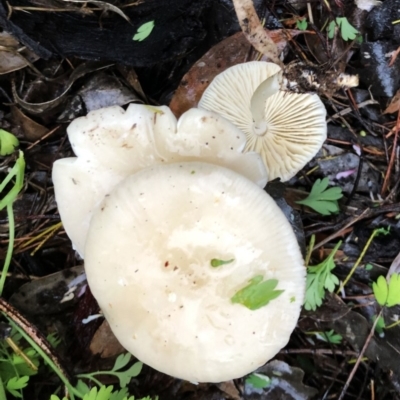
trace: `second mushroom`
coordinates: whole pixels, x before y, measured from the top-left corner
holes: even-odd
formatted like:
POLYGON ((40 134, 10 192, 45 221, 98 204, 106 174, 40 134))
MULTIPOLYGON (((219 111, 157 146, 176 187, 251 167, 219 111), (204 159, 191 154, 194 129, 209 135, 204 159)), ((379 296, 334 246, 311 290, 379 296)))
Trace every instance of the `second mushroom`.
POLYGON ((289 180, 313 158, 321 147, 327 136, 326 110, 322 102, 317 94, 300 94, 279 90, 280 67, 272 63, 257 61, 232 66, 216 77, 205 91, 199 103, 199 107, 216 112, 230 121, 246 134, 247 139, 245 151, 255 151, 260 154, 269 172, 269 181, 279 177, 283 182, 289 180), (268 83, 263 87, 259 88, 264 82, 268 83))

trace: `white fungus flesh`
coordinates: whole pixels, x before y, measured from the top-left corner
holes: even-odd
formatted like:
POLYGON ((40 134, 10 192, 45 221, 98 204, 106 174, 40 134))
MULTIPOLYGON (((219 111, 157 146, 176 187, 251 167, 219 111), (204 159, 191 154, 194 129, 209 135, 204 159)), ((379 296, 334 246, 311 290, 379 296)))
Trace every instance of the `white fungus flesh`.
POLYGON ((199 107, 216 112, 230 121, 246 134, 247 139, 245 151, 254 151, 260 154, 267 168, 270 181, 278 177, 283 181, 287 181, 303 168, 318 152, 327 136, 326 110, 318 95, 314 94, 300 94, 277 90, 277 83, 280 78, 280 67, 272 63, 255 61, 233 66, 217 76, 206 89, 199 103, 199 107), (267 81, 269 87, 262 84, 267 81), (270 80, 274 75, 278 78, 270 80))
POLYGON ((241 377, 255 370, 273 357, 287 342, 296 325, 304 297, 306 272, 296 239, 289 223, 272 198, 251 181, 228 169, 204 163, 187 162, 151 167, 134 174, 119 184, 97 209, 92 219, 85 249, 85 267, 90 287, 114 333, 122 345, 143 362, 160 371, 178 378, 198 382, 219 382, 241 377), (242 304, 232 302, 233 296, 255 278, 263 280, 277 279, 276 290, 284 290, 279 296, 254 311, 242 304), (224 261, 223 265, 212 267, 211 260, 224 261))
POLYGON ((53 179, 58 207, 65 229, 79 255, 84 256, 84 245, 92 213, 103 198, 124 178, 140 170, 149 166, 180 161, 198 160, 228 167, 249 178, 262 187, 267 183, 267 171, 260 156, 255 153, 242 153, 246 140, 245 134, 224 118, 210 111, 194 109, 187 111, 178 122, 168 107, 155 107, 136 104, 131 104, 126 111, 117 106, 105 108, 90 112, 87 116, 76 119, 69 126, 67 130, 72 147, 77 157, 55 161, 53 169, 53 179))

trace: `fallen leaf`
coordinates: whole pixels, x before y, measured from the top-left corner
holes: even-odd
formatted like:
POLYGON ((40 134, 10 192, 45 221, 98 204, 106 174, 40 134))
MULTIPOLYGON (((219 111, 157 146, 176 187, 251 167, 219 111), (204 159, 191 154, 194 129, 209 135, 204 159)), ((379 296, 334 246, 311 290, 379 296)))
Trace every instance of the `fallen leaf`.
MULTIPOLYGON (((215 76, 232 66, 248 61, 248 57, 251 47, 242 32, 238 32, 222 41, 209 50, 204 56, 200 58, 184 76, 181 81, 169 105, 173 113, 178 118, 186 111, 191 108, 196 107, 203 93, 215 76)), ((295 36, 305 31, 286 29, 280 29, 268 32, 278 48, 278 52, 282 52, 286 45, 288 40, 295 36)))
POLYGON ((11 110, 12 119, 18 134, 22 136, 27 140, 33 142, 42 138, 49 130, 42 125, 36 122, 23 113, 18 107, 12 105, 11 110))
POLYGON ((93 354, 100 354, 100 358, 107 358, 114 357, 124 352, 124 348, 122 346, 118 341, 112 332, 107 321, 104 321, 97 330, 94 335, 90 344, 90 349, 93 354))
POLYGON ((6 32, 0 32, 0 75, 12 72, 21 69, 25 67, 31 63, 39 59, 37 55, 28 49, 18 43, 11 35, 6 32))
POLYGON ((391 67, 395 62, 397 58, 400 53, 400 46, 392 53, 390 62, 389 63, 389 67, 391 67))
POLYGON ((400 109, 400 89, 399 89, 394 96, 388 106, 384 111, 383 114, 389 114, 398 112, 400 109))

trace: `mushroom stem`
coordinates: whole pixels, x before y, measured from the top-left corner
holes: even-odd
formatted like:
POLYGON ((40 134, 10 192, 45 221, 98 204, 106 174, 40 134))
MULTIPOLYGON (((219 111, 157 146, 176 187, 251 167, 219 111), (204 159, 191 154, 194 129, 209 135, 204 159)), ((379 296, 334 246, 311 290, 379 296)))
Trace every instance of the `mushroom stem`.
POLYGON ((273 62, 282 67, 283 65, 279 58, 279 54, 277 46, 269 35, 267 30, 263 28, 254 7, 252 0, 233 0, 233 2, 240 26, 247 39, 255 49, 269 58, 273 62))
POLYGON ((267 133, 268 127, 268 123, 265 121, 262 121, 258 122, 254 122, 253 125, 253 132, 258 136, 263 136, 267 133))

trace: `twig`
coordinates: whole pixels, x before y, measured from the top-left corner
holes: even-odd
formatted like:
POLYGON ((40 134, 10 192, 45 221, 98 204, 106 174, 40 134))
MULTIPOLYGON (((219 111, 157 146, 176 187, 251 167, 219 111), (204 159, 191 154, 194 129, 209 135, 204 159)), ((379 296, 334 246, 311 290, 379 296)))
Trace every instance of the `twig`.
MULTIPOLYGON (((350 113, 354 111, 353 108, 349 107, 346 108, 336 113, 327 119, 327 123, 331 122, 334 119, 338 118, 339 116, 343 116, 350 113)), ((372 104, 379 104, 377 103, 379 102, 374 99, 370 99, 357 104, 357 108, 361 108, 372 104)))
POLYGON ((368 336, 361 351, 358 356, 357 360, 342 390, 338 399, 338 400, 342 400, 343 399, 352 380, 362 360, 364 354, 374 334, 376 326, 379 320, 382 315, 382 309, 375 320, 368 336))
POLYGON ((314 250, 319 248, 325 244, 338 237, 342 235, 342 232, 357 222, 362 219, 369 213, 370 209, 368 208, 367 208, 358 216, 354 218, 353 218, 341 228, 334 233, 323 240, 314 246, 314 250))
POLYGON ((397 116, 397 120, 395 128, 395 136, 393 142, 392 150, 389 163, 388 168, 386 172, 384 180, 381 191, 381 195, 383 196, 387 189, 389 182, 391 174, 391 173, 394 163, 396 152, 398 136, 398 134, 400 127, 400 111, 399 111, 397 116))
POLYGON ((372 242, 375 237, 376 236, 380 233, 380 229, 374 229, 364 247, 361 253, 353 266, 343 282, 341 284, 338 289, 336 293, 338 294, 343 290, 345 286, 351 278, 354 273, 356 269, 359 265, 364 257, 372 242))
POLYGON ((325 354, 334 355, 339 355, 346 356, 348 355, 354 357, 358 357, 359 353, 355 351, 347 350, 325 349, 284 349, 279 352, 279 354, 304 354, 321 355, 325 354))
POLYGON ((57 356, 54 352, 50 344, 40 331, 23 316, 19 312, 19 311, 9 304, 4 298, 0 297, 0 311, 10 320, 22 328, 25 333, 33 340, 52 361, 57 367, 64 376, 65 379, 66 377, 69 381, 69 374, 61 364, 57 356))
POLYGON ((53 350, 50 344, 41 332, 4 299, 0 296, 0 310, 7 318, 10 324, 17 329, 17 330, 24 338, 49 365, 62 381, 68 390, 72 400, 76 397, 73 396, 80 393, 70 384, 70 378, 68 373, 60 362, 58 357, 53 350))
POLYGON ((37 140, 29 146, 26 150, 29 150, 42 141, 47 138, 52 134, 57 131, 60 127, 62 125, 59 125, 45 134, 44 136, 37 140))

